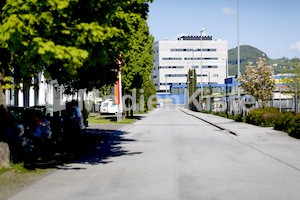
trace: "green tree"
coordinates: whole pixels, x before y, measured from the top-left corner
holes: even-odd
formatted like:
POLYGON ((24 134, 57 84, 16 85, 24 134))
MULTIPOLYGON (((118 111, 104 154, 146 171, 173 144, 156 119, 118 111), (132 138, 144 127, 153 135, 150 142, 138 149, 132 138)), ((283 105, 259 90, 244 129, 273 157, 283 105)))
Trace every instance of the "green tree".
POLYGON ((244 90, 248 92, 265 107, 268 101, 272 99, 273 97, 273 92, 275 89, 275 80, 273 77, 274 73, 273 66, 266 66, 266 59, 264 58, 259 58, 257 62, 256 61, 257 66, 252 66, 252 63, 248 63, 246 67, 246 73, 241 77, 237 79, 241 82, 241 86, 244 90))
POLYGON ((194 69, 189 69, 188 74, 188 80, 189 86, 188 84, 189 90, 189 96, 191 97, 197 90, 197 77, 196 70, 194 69))
MULTIPOLYGON (((295 95, 295 96, 297 103, 296 107, 294 108, 297 109, 298 107, 298 100, 300 92, 300 65, 299 65, 297 60, 295 57, 294 62, 291 68, 289 67, 286 68, 286 73, 293 77, 293 81, 288 81, 286 82, 287 90, 285 92, 292 94, 290 95, 295 95)), ((298 113, 298 110, 296 110, 296 113, 298 113)))
MULTIPOLYGON (((84 67, 80 68, 75 79, 77 81, 73 81, 71 87, 76 88, 82 87, 90 89, 99 88, 104 85, 110 85, 116 81, 116 73, 119 69, 118 59, 120 61, 120 53, 123 55, 132 50, 130 46, 132 34, 134 35, 136 30, 139 30, 140 22, 147 18, 148 8, 148 3, 153 1, 151 0, 137 0, 123 1, 121 0, 109 1, 101 0, 101 7, 91 8, 95 5, 89 6, 85 6, 86 2, 82 0, 82 4, 80 7, 80 12, 85 13, 81 11, 84 6, 87 13, 90 9, 95 9, 94 14, 88 16, 89 21, 99 20, 103 27, 107 27, 109 29, 104 31, 105 38, 96 43, 91 43, 91 45, 84 44, 84 46, 88 46, 89 55, 91 55, 91 59, 84 63, 84 67), (101 8, 111 10, 108 14, 98 13, 101 8)), ((103 35, 103 32, 98 35, 103 35)))
MULTIPOLYGON (((148 79, 146 76, 147 76, 146 74, 143 80, 142 89, 143 93, 139 92, 141 93, 139 94, 144 96, 144 111, 148 112, 151 108, 148 107, 148 100, 150 100, 149 98, 153 96, 154 95, 156 95, 156 91, 154 83, 150 72, 148 75, 148 79)), ((152 99, 152 102, 156 102, 156 97, 152 99)), ((139 99, 140 101, 142 100, 140 99, 139 99)), ((156 105, 155 106, 156 108, 156 105)))
MULTIPOLYGON (((57 79, 59 83, 64 84, 74 89, 85 88, 91 89, 96 87, 98 88, 106 84, 112 84, 116 79, 116 73, 119 67, 118 62, 120 52, 125 52, 128 48, 128 40, 126 34, 133 23, 137 24, 138 19, 145 17, 148 11, 148 3, 152 1, 142 0, 132 0, 128 1, 116 0, 111 1, 99 0, 92 0, 87 2, 82 0, 43 0, 39 1, 35 0, 28 0, 20 1, 8 0, 6 1, 1 1, 1 16, 0 37, 1 47, 10 53, 9 67, 13 74, 15 84, 24 83, 25 88, 29 88, 33 77, 37 76, 38 72, 44 72, 46 78, 57 79)), ((5 64, 1 64, 1 77, 5 77, 11 74, 2 75, 7 71, 5 64)), ((4 63, 5 58, 1 57, 1 63, 4 63)))
MULTIPOLYGON (((132 94, 133 89, 137 89, 138 93, 140 89, 147 90, 151 91, 153 93, 152 87, 149 81, 153 83, 152 78, 150 81, 148 76, 151 76, 151 71, 153 68, 153 42, 154 38, 150 35, 148 26, 145 19, 140 18, 137 22, 139 23, 133 23, 129 33, 128 31, 129 42, 128 47, 130 49, 123 54, 122 82, 122 86, 123 88, 124 94, 132 94)), ((131 102, 128 98, 126 103, 127 107, 131 107, 131 102)), ((139 92, 137 98, 139 99, 139 92)), ((133 113, 131 110, 131 116, 133 113)))
POLYGON ((293 64, 291 68, 287 67, 286 70, 286 74, 288 74, 293 77, 293 81, 287 81, 286 84, 287 88, 287 92, 295 94, 297 92, 299 96, 300 92, 300 65, 299 65, 297 60, 295 59, 293 64))
POLYGON ((129 42, 128 32, 138 25, 141 19, 146 19, 148 10, 148 4, 154 0, 129 0, 125 1, 121 0, 91 0, 87 1, 81 0, 21 0, 17 1, 13 0, 1 0, 0 27, 0 105, 5 106, 5 90, 13 83, 17 89, 22 82, 25 90, 31 86, 33 78, 37 76, 39 72, 43 72, 46 78, 57 79, 60 84, 64 84, 69 87, 70 91, 73 88, 77 89, 82 88, 92 89, 111 84, 115 82, 118 69, 119 54, 128 51, 130 40, 129 42))

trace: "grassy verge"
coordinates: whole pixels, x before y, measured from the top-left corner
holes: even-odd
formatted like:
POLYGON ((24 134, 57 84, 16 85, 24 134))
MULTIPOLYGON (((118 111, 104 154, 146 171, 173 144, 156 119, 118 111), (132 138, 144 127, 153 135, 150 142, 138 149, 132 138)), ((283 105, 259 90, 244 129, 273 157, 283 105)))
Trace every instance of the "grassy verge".
POLYGON ((46 172, 50 170, 50 167, 48 170, 47 168, 45 169, 40 168, 28 169, 23 162, 18 162, 20 163, 10 163, 10 168, 6 168, 4 167, 0 168, 0 175, 4 174, 5 172, 10 171, 16 173, 31 173, 29 172, 41 173, 46 172))
POLYGON ((0 169, 0 175, 1 175, 10 169, 3 167, 1 168, 0 169))
POLYGON ((129 124, 133 123, 139 119, 138 117, 128 118, 126 118, 122 120, 119 122, 116 121, 116 117, 112 117, 108 116, 109 117, 103 116, 91 116, 88 120, 89 123, 110 123, 125 124, 129 124))

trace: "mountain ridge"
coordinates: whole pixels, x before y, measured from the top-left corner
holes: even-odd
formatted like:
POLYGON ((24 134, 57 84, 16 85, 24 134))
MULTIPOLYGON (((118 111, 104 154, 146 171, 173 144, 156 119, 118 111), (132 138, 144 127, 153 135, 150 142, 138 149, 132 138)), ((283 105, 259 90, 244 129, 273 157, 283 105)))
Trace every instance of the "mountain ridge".
MULTIPOLYGON (((254 66, 255 65, 259 57, 265 56, 266 60, 266 64, 269 65, 275 64, 279 62, 280 62, 280 60, 272 59, 268 57, 266 53, 256 48, 249 45, 241 45, 240 48, 240 70, 241 74, 245 73, 246 65, 247 67, 248 62, 252 62, 254 66)), ((236 76, 237 74, 237 47, 232 49, 228 50, 228 72, 229 76, 236 76)), ((282 72, 282 69, 274 69, 275 73, 279 73, 282 72)))

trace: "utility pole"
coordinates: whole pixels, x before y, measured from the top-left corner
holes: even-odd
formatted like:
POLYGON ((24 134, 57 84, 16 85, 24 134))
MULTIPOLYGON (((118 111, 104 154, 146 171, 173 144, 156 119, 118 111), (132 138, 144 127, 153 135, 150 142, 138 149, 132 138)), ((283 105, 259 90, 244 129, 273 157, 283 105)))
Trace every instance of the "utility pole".
POLYGON ((295 114, 299 113, 298 112, 298 76, 299 75, 295 74, 295 114))
MULTIPOLYGON (((238 0, 237 9, 237 38, 238 54, 238 61, 237 59, 238 65, 238 72, 237 77, 240 78, 240 48, 239 39, 240 41, 239 36, 239 0, 238 0)), ((238 114, 240 114, 240 91, 239 84, 240 86, 240 82, 238 79, 238 85, 237 89, 238 95, 238 114)))

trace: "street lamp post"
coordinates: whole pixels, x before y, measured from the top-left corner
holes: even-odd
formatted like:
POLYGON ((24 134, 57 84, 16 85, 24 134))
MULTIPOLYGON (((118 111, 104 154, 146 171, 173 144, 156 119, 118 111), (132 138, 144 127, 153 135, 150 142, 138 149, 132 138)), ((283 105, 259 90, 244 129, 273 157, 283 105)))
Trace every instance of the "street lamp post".
POLYGON ((166 93, 167 95, 168 88, 167 81, 167 77, 165 77, 165 81, 166 91, 165 89, 166 93))
MULTIPOLYGON (((195 78, 195 74, 194 69, 195 71, 194 58, 195 60, 194 55, 194 53, 196 49, 194 47, 193 52, 193 60, 192 64, 193 62, 192 69, 193 76, 191 77, 193 77, 192 82, 192 94, 191 95, 193 96, 195 92, 194 91, 195 87, 194 89, 194 83, 196 79, 195 78)), ((194 104, 192 104, 192 108, 194 111, 194 104)))
POLYGON ((189 83, 190 85, 189 78, 190 80, 189 73, 189 63, 187 63, 187 96, 186 103, 186 107, 189 108, 189 99, 190 97, 189 94, 190 96, 189 91, 189 83))
MULTIPOLYGON (((193 49, 193 60, 192 64, 193 62, 192 68, 193 72, 192 70, 193 74, 193 78, 195 74, 194 73, 194 55, 195 49, 193 49)), ((192 94, 193 92, 192 96, 194 93, 194 82, 192 82, 192 94)))
POLYGON ((208 72, 208 84, 209 88, 208 86, 209 90, 208 96, 209 102, 208 106, 209 104, 209 114, 211 111, 211 102, 210 98, 211 92, 210 76, 210 71, 206 71, 208 72))
MULTIPOLYGON (((239 0, 238 0, 237 5, 237 38, 238 54, 238 61, 237 59, 238 65, 238 72, 237 77, 240 78, 240 51, 239 36, 239 0)), ((240 82, 238 79, 238 85, 237 89, 238 95, 238 114, 240 114, 240 90, 239 86, 240 82)))
POLYGON ((226 115, 228 119, 228 62, 226 58, 226 80, 225 78, 226 82, 226 115))
POLYGON ((201 52, 201 106, 202 108, 203 94, 203 81, 202 66, 202 34, 204 30, 205 32, 206 28, 202 28, 201 31, 200 35, 201 39, 200 37, 201 41, 201 50, 200 48, 201 52))

